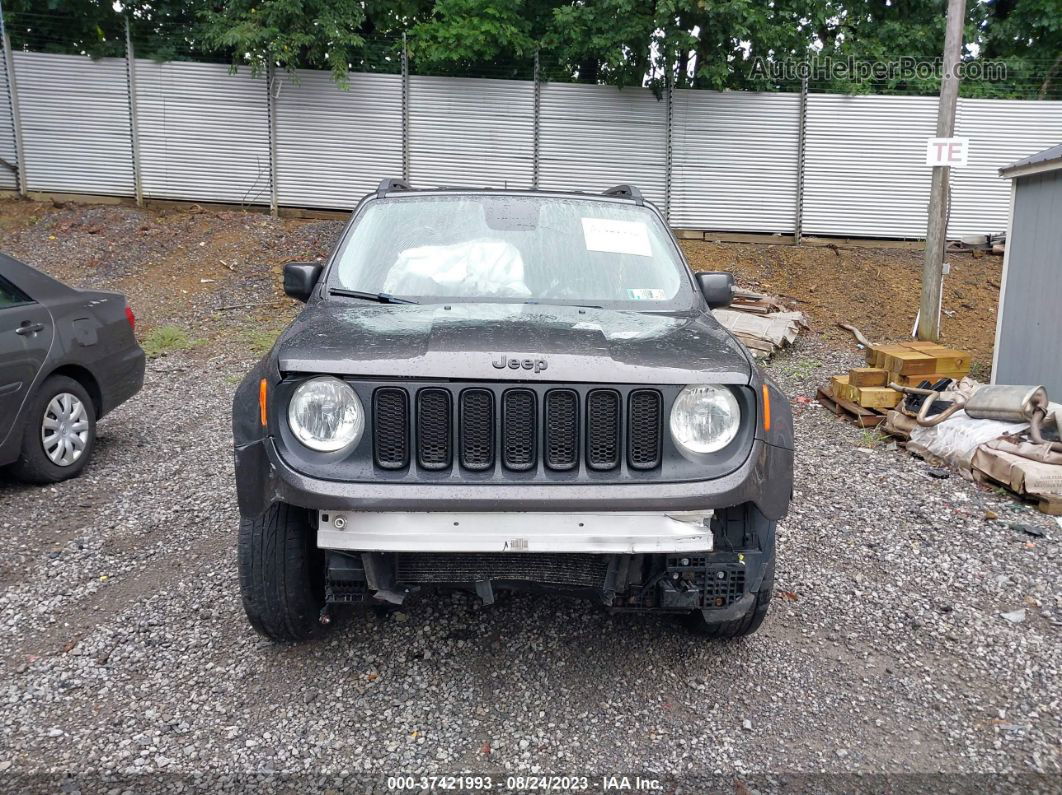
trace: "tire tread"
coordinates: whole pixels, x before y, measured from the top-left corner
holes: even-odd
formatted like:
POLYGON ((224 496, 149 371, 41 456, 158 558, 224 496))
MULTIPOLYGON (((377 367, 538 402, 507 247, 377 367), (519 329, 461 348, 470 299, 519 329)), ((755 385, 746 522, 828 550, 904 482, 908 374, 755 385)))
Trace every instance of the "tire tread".
POLYGON ((238 542, 239 578, 244 609, 252 626, 259 634, 279 642, 296 642, 306 640, 321 634, 323 628, 318 619, 324 602, 314 590, 314 579, 322 573, 315 570, 315 548, 312 544, 313 535, 304 510, 281 503, 276 503, 259 518, 241 518, 238 542))

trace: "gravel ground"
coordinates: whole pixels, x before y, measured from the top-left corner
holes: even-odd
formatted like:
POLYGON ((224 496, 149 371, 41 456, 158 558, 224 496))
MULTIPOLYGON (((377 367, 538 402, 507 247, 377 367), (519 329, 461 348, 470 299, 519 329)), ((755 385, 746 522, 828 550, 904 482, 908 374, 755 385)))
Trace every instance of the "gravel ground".
MULTIPOLYGON (((152 361, 143 393, 101 423, 97 457, 81 479, 47 489, 0 482, 0 530, 5 548, 0 567, 0 788, 13 788, 14 773, 138 776, 132 790, 166 782, 222 788, 254 773, 313 774, 297 788, 344 787, 365 774, 477 772, 720 774, 724 789, 797 789, 806 774, 950 773, 1043 774, 1047 790, 1060 784, 1061 529, 1053 519, 956 476, 934 480, 923 463, 882 444, 807 401, 817 383, 857 361, 810 338, 770 367, 794 399, 798 451, 795 501, 779 532, 778 597, 758 635, 734 642, 704 642, 664 619, 609 615, 590 604, 541 596, 503 594, 490 609, 465 594, 415 603, 385 617, 359 613, 323 641, 293 648, 258 639, 243 618, 236 578, 234 493, 228 424, 231 389, 252 363, 246 354, 199 349, 152 361), (1045 530, 1041 539, 1012 528, 1015 521, 1045 530), (1024 608, 1025 619, 1014 625, 999 614, 1024 608)), ((993 776, 977 786, 996 789, 1004 779, 993 776)))
POLYGON ((298 790, 363 788, 367 774, 480 772, 673 775, 692 792, 691 775, 714 775, 711 788, 729 791, 897 789, 904 780, 924 788, 999 789, 1007 776, 1042 774, 1044 779, 1013 779, 1012 788, 1062 790, 1060 687, 1062 604, 1058 523, 1011 499, 953 477, 934 480, 925 465, 812 404, 815 385, 859 360, 815 336, 770 366, 793 400, 798 445, 795 501, 779 535, 778 597, 758 635, 732 643, 705 643, 665 619, 608 615, 591 604, 541 596, 502 594, 490 609, 465 594, 414 603, 386 617, 358 613, 323 642, 284 648, 260 640, 244 621, 237 588, 229 409, 234 383, 252 366, 252 350, 296 310, 279 292, 278 263, 323 256, 340 228, 339 222, 279 220, 253 214, 0 202, 3 249, 76 285, 124 290, 146 328, 177 323, 203 345, 150 362, 144 391, 101 423, 96 459, 80 479, 47 489, 0 482, 0 638, 0 790, 55 789, 57 775, 82 774, 85 791, 143 791, 150 786, 209 790, 268 785, 298 790), (897 779, 898 773, 953 774, 948 779, 897 779), (1014 625, 1000 616, 1023 608, 1025 620, 1014 625), (1015 523, 1043 529, 1043 539, 1024 534, 1015 523))

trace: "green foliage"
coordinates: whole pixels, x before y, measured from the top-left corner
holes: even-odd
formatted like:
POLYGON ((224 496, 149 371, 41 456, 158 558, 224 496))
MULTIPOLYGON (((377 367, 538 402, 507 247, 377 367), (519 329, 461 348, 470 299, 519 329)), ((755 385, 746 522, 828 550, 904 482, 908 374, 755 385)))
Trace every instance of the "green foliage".
POLYGON ((256 356, 262 356, 271 350, 277 338, 283 329, 280 327, 255 327, 245 329, 242 333, 242 338, 244 343, 250 352, 256 356))
POLYGON ((261 73, 270 62, 290 71, 301 66, 331 70, 336 82, 345 83, 350 63, 357 58, 364 43, 360 28, 365 19, 364 5, 357 0, 218 0, 201 11, 201 32, 207 48, 231 52, 233 65, 248 64, 254 74, 261 73))
POLYGON ((874 429, 863 429, 856 441, 856 446, 864 448, 873 449, 883 444, 889 440, 888 436, 874 429))
POLYGON ((151 329, 141 342, 141 346, 149 358, 157 358, 170 353, 195 347, 199 342, 191 339, 186 331, 178 326, 170 325, 163 325, 151 329))
POLYGON ((514 59, 526 64, 533 55, 536 45, 532 24, 525 14, 524 0, 510 0, 506 2, 484 3, 480 0, 437 0, 431 16, 413 27, 410 47, 414 58, 429 68, 442 66, 445 71, 454 71, 493 61, 502 61, 498 65, 503 71, 514 59))
MULTIPOLYGON (((223 60, 259 73, 271 64, 288 70, 300 67, 330 70, 338 83, 345 84, 348 70, 398 71, 402 34, 406 32, 414 72, 528 79, 535 52, 539 51, 543 78, 618 85, 648 85, 660 92, 669 73, 679 88, 794 90, 799 82, 753 72, 752 62, 802 62, 812 57, 871 62, 934 61, 942 54, 946 0, 665 0, 244 0, 125 0, 119 6, 97 0, 6 0, 4 7, 13 45, 35 50, 82 53, 94 56, 123 56, 126 18, 138 56, 165 59, 223 60)), ((965 59, 987 59, 1007 65, 1006 79, 963 81, 963 96, 1062 98, 1062 9, 1059 0, 968 0, 965 59)), ((935 76, 891 76, 867 80, 831 75, 811 83, 817 91, 935 93, 940 86, 935 76)))
POLYGON ((778 364, 779 369, 785 374, 796 379, 805 380, 814 374, 823 365, 820 361, 813 359, 806 358, 802 357, 793 357, 783 363, 778 364))

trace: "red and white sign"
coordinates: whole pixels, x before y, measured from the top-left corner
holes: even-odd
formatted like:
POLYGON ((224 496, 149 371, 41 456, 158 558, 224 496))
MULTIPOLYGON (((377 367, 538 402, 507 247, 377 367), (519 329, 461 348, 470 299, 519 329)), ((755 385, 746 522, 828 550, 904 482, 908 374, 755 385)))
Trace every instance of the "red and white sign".
POLYGON ((931 138, 927 140, 926 159, 926 166, 967 167, 969 139, 963 138, 931 138))

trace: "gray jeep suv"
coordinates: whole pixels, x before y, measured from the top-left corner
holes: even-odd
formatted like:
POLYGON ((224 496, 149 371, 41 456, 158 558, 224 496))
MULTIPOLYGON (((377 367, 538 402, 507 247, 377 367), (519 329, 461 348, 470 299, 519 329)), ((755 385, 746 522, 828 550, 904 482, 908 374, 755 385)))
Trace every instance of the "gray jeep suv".
POLYGON ((389 179, 360 202, 326 262, 285 266, 284 290, 307 306, 235 391, 233 421, 240 526, 238 558, 244 606, 254 629, 278 641, 299 641, 330 625, 334 605, 356 603, 399 605, 416 593, 463 587, 490 604, 499 590, 540 589, 592 598, 612 610, 682 614, 709 636, 730 637, 754 632, 767 613, 773 585, 776 523, 786 513, 792 490, 793 444, 791 411, 786 397, 760 372, 747 350, 715 321, 710 309, 729 304, 734 283, 729 273, 692 273, 660 213, 629 185, 596 194, 476 189, 415 190, 389 179))

